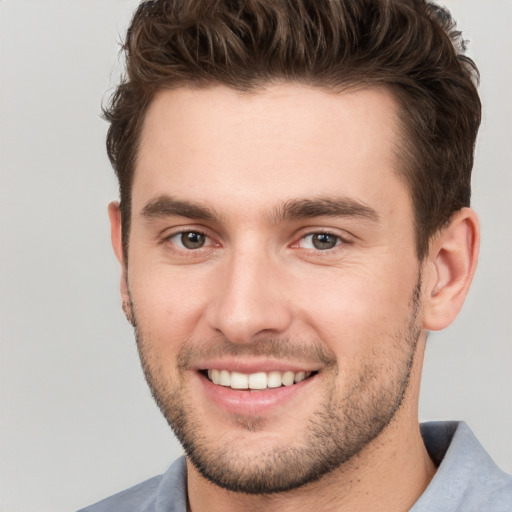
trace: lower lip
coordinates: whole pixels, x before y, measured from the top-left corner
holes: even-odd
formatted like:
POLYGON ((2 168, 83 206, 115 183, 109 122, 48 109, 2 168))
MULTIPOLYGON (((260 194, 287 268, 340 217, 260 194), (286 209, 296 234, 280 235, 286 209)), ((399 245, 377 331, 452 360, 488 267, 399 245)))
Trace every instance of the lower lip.
POLYGON ((299 383, 288 386, 284 386, 277 388, 269 388, 265 390, 234 390, 230 388, 214 384, 202 374, 197 373, 204 391, 208 399, 220 408, 231 414, 235 414, 249 416, 260 416, 271 411, 272 409, 291 401, 296 400, 299 395, 317 379, 317 374, 299 383))

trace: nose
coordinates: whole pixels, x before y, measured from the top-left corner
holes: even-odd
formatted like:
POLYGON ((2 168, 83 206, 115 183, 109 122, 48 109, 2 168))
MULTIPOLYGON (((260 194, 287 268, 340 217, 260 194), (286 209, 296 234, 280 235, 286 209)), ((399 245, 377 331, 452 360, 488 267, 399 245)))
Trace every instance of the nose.
POLYGON ((243 344, 249 344, 259 339, 264 335, 269 336, 282 335, 290 326, 292 319, 292 315, 282 271, 279 264, 263 252, 259 255, 246 253, 235 253, 224 263, 223 270, 217 274, 215 281, 216 290, 212 292, 212 298, 207 308, 207 318, 210 328, 221 333, 232 343, 243 344))

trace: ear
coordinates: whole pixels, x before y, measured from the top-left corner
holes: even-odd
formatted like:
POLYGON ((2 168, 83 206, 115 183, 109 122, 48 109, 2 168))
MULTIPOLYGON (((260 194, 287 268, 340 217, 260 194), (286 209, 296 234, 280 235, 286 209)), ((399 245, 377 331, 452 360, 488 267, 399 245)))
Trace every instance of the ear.
POLYGON ((455 319, 462 307, 474 275, 477 264, 480 238, 479 223, 475 212, 469 208, 464 208, 454 214, 448 226, 442 229, 432 242, 427 260, 428 272, 424 294, 424 328, 428 330, 440 330, 450 325, 455 319))
POLYGON ((120 287, 123 310, 128 321, 133 325, 133 315, 132 311, 127 278, 127 268, 125 263, 125 259, 122 240, 122 229, 121 214, 118 201, 109 203, 108 207, 108 211, 111 227, 111 240, 113 249, 117 259, 121 266, 121 274, 120 287))

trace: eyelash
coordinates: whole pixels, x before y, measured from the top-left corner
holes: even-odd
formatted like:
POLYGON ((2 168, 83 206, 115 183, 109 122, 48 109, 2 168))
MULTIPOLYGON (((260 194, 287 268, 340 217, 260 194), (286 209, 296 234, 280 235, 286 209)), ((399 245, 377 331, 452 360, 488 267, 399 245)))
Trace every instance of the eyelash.
POLYGON ((339 235, 328 231, 319 230, 319 231, 310 232, 300 237, 298 241, 295 245, 299 246, 301 242, 303 242, 307 239, 311 237, 312 240, 316 235, 317 237, 324 236, 334 238, 336 243, 333 247, 323 248, 325 249, 320 249, 313 247, 302 247, 310 252, 321 253, 328 253, 334 250, 338 247, 349 242, 346 239, 339 235))
MULTIPOLYGON (((201 252, 213 245, 211 243, 213 239, 204 231, 199 229, 182 229, 182 230, 169 234, 163 238, 162 243, 169 243, 176 252, 187 253, 191 256, 195 253, 201 252), (188 234, 193 234, 205 237, 206 240, 204 244, 196 248, 185 247, 182 241, 171 241, 178 237, 182 237, 188 234), (208 240, 210 241, 210 245, 206 245, 208 240)), ((328 254, 340 247, 350 242, 346 238, 331 232, 323 230, 318 230, 307 233, 303 235, 295 242, 290 246, 293 248, 301 248, 310 253, 324 254, 328 254), (301 247, 300 244, 310 237, 323 236, 334 238, 336 242, 334 246, 321 249, 313 247, 301 247)), ((213 244, 214 248, 217 244, 213 244)))
POLYGON ((170 234, 164 237, 162 241, 164 243, 169 243, 174 246, 178 246, 178 251, 190 252, 190 253, 199 251, 206 247, 202 246, 196 249, 190 249, 183 246, 181 248, 177 242, 172 243, 172 240, 178 237, 182 237, 188 234, 194 234, 198 235, 203 236, 208 240, 212 240, 212 238, 205 232, 199 229, 184 229, 170 234))

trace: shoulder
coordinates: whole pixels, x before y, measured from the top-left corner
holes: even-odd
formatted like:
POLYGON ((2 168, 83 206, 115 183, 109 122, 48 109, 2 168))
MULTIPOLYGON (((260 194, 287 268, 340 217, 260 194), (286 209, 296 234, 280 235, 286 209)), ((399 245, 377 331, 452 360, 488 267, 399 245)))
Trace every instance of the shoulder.
POLYGON ((144 505, 153 498, 162 478, 162 474, 147 480, 101 501, 95 504, 80 510, 79 512, 120 512, 140 510, 144 510, 144 505))
POLYGON ((476 438, 468 425, 463 422, 436 422, 422 425, 422 435, 429 454, 438 467, 437 473, 423 495, 410 512, 419 512, 437 510, 452 512, 462 511, 467 512, 512 512, 512 476, 505 473, 497 466, 476 438))
POLYGON ((186 512, 186 465, 185 458, 181 457, 175 461, 163 475, 156 476, 118 493, 97 503, 82 509, 77 512, 159 512, 163 511, 174 512, 186 512))

